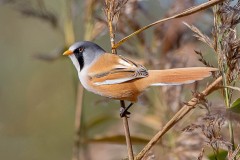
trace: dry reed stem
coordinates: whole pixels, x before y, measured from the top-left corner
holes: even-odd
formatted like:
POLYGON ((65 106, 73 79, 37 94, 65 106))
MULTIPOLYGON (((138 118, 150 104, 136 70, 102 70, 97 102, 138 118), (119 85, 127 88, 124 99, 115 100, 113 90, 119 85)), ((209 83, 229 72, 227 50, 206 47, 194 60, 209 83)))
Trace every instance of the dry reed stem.
POLYGON ((113 11, 113 3, 110 2, 109 5, 109 11, 108 9, 106 14, 107 16, 109 31, 110 37, 110 41, 112 49, 113 50, 111 50, 113 54, 116 54, 116 49, 113 48, 115 41, 115 35, 113 29, 112 21, 113 19, 111 15, 111 14, 113 11))
MULTIPOLYGON (((214 48, 218 56, 218 65, 223 78, 223 87, 224 85, 223 94, 225 102, 227 108, 231 108, 232 93, 228 87, 224 87, 229 85, 232 81, 237 79, 237 75, 239 74, 234 73, 235 68, 237 67, 236 65, 237 61, 233 58, 238 54, 234 49, 233 51, 231 44, 234 39, 237 39, 236 30, 235 32, 236 26, 239 22, 239 18, 235 18, 235 17, 239 17, 239 0, 238 3, 234 6, 230 6, 231 0, 226 0, 225 3, 217 5, 213 8, 214 18, 214 32, 215 48, 214 48)), ((233 124, 231 120, 229 120, 229 129, 230 141, 233 145, 233 151, 235 148, 233 124)), ((233 86, 235 85, 233 82, 233 86)))
POLYGON ((79 160, 80 158, 80 136, 81 122, 82 108, 83 100, 82 102, 83 96, 82 97, 83 93, 83 88, 81 84, 78 84, 77 95, 76 105, 75 122, 75 134, 73 150, 72 160, 79 160))
POLYGON ((125 37, 114 45, 112 48, 116 49, 117 48, 126 41, 137 34, 155 25, 169 20, 183 17, 193 14, 197 12, 202 11, 208 8, 224 1, 225 0, 213 0, 209 1, 205 3, 199 5, 188 9, 184 11, 183 12, 170 17, 159 20, 148 25, 143 27, 140 29, 125 37))
POLYGON ((67 46, 69 46, 76 41, 75 40, 74 30, 72 18, 71 11, 71 2, 73 1, 67 1, 66 4, 66 9, 67 9, 65 17, 64 28, 65 44, 67 46))
MULTIPOLYGON (((77 87, 76 100, 76 104, 75 123, 75 133, 73 151, 72 156, 72 160, 79 160, 80 158, 80 139, 81 119, 82 110, 83 88, 79 83, 77 87)), ((71 12, 71 2, 73 1, 70 1, 66 2, 67 11, 66 12, 65 23, 64 27, 65 41, 65 45, 68 46, 69 46, 76 41, 75 40, 74 30, 71 12)))
MULTIPOLYGON (((108 28, 109 28, 110 39, 112 51, 113 54, 117 54, 116 48, 114 48, 115 42, 115 34, 113 29, 113 25, 114 15, 116 14, 112 14, 115 12, 114 9, 115 0, 105 0, 106 7, 105 9, 105 13, 107 17, 108 28)), ((134 158, 132 146, 131 140, 129 127, 128 123, 128 119, 127 116, 123 116, 125 117, 122 117, 124 129, 126 140, 127 145, 128 155, 129 160, 134 160, 134 158)), ((122 108, 125 108, 125 102, 122 100, 120 100, 120 104, 122 108)))
MULTIPOLYGON (((128 156, 129 160, 134 160, 134 156, 132 146, 130 132, 128 122, 127 116, 123 116, 125 117, 122 117, 124 129, 126 140, 128 152, 128 156)), ((120 100, 121 106, 123 108, 125 108, 125 102, 122 100, 120 100)))
POLYGON ((162 130, 157 133, 143 149, 136 157, 135 160, 139 160, 143 158, 146 153, 157 143, 162 136, 178 122, 191 110, 195 108, 195 105, 197 105, 200 98, 202 98, 210 94, 218 84, 222 81, 222 77, 219 77, 212 83, 203 91, 199 94, 199 97, 195 97, 193 98, 177 112, 171 120, 164 126, 162 130))
POLYGON ((127 145, 128 153, 129 160, 134 160, 134 156, 133 152, 131 139, 129 127, 128 122, 128 120, 126 116, 122 118, 123 120, 123 124, 125 133, 126 141, 127 145))

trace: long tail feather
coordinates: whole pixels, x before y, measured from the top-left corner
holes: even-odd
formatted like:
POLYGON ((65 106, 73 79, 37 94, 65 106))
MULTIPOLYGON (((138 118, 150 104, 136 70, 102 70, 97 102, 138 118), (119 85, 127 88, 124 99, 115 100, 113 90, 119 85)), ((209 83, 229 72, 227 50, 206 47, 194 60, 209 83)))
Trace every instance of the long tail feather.
POLYGON ((174 85, 178 85, 192 83, 198 80, 201 80, 205 78, 210 76, 212 71, 216 71, 219 69, 207 67, 193 67, 191 68, 179 68, 163 70, 149 70, 149 74, 148 81, 150 86, 155 86, 174 85))

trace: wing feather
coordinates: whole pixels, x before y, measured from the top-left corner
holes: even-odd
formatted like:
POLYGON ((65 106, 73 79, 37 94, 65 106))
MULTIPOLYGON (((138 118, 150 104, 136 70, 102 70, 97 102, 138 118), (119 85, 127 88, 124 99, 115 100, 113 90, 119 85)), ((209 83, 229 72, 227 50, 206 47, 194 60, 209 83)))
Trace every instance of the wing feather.
POLYGON ((97 61, 90 67, 88 71, 88 75, 93 83, 96 85, 105 85, 123 83, 132 80, 141 78, 146 77, 148 76, 148 72, 146 68, 144 66, 137 64, 130 60, 124 57, 123 57, 113 54, 106 53, 106 54, 101 55, 97 61))

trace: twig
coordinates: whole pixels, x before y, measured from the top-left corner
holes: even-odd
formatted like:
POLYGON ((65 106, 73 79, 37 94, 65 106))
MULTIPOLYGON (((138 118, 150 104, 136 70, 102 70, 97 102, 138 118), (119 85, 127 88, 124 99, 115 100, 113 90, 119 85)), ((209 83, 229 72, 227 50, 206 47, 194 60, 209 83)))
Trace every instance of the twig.
POLYGON ((195 97, 193 98, 177 112, 173 118, 164 126, 162 130, 157 133, 143 149, 136 157, 135 160, 139 160, 142 159, 145 154, 157 143, 162 136, 178 122, 191 110, 194 109, 196 104, 198 103, 199 99, 200 98, 204 97, 208 95, 213 91, 214 87, 215 87, 222 81, 222 77, 220 77, 217 79, 211 84, 203 91, 200 93, 200 97, 195 97))
POLYGON ((190 8, 186 10, 181 13, 174 15, 170 17, 159 20, 148 25, 143 27, 129 35, 125 37, 121 40, 115 44, 113 48, 117 48, 126 41, 137 34, 157 24, 173 19, 184 17, 195 13, 206 9, 219 3, 225 0, 212 0, 207 2, 194 7, 190 8))

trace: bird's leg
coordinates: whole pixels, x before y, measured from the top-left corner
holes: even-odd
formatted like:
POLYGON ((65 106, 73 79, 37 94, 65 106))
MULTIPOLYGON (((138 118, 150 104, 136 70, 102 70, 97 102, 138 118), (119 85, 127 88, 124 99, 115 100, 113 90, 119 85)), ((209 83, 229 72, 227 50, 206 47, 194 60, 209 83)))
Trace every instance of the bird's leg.
POLYGON ((126 108, 121 107, 120 110, 120 117, 122 117, 127 116, 131 114, 128 110, 134 103, 130 103, 126 108))

